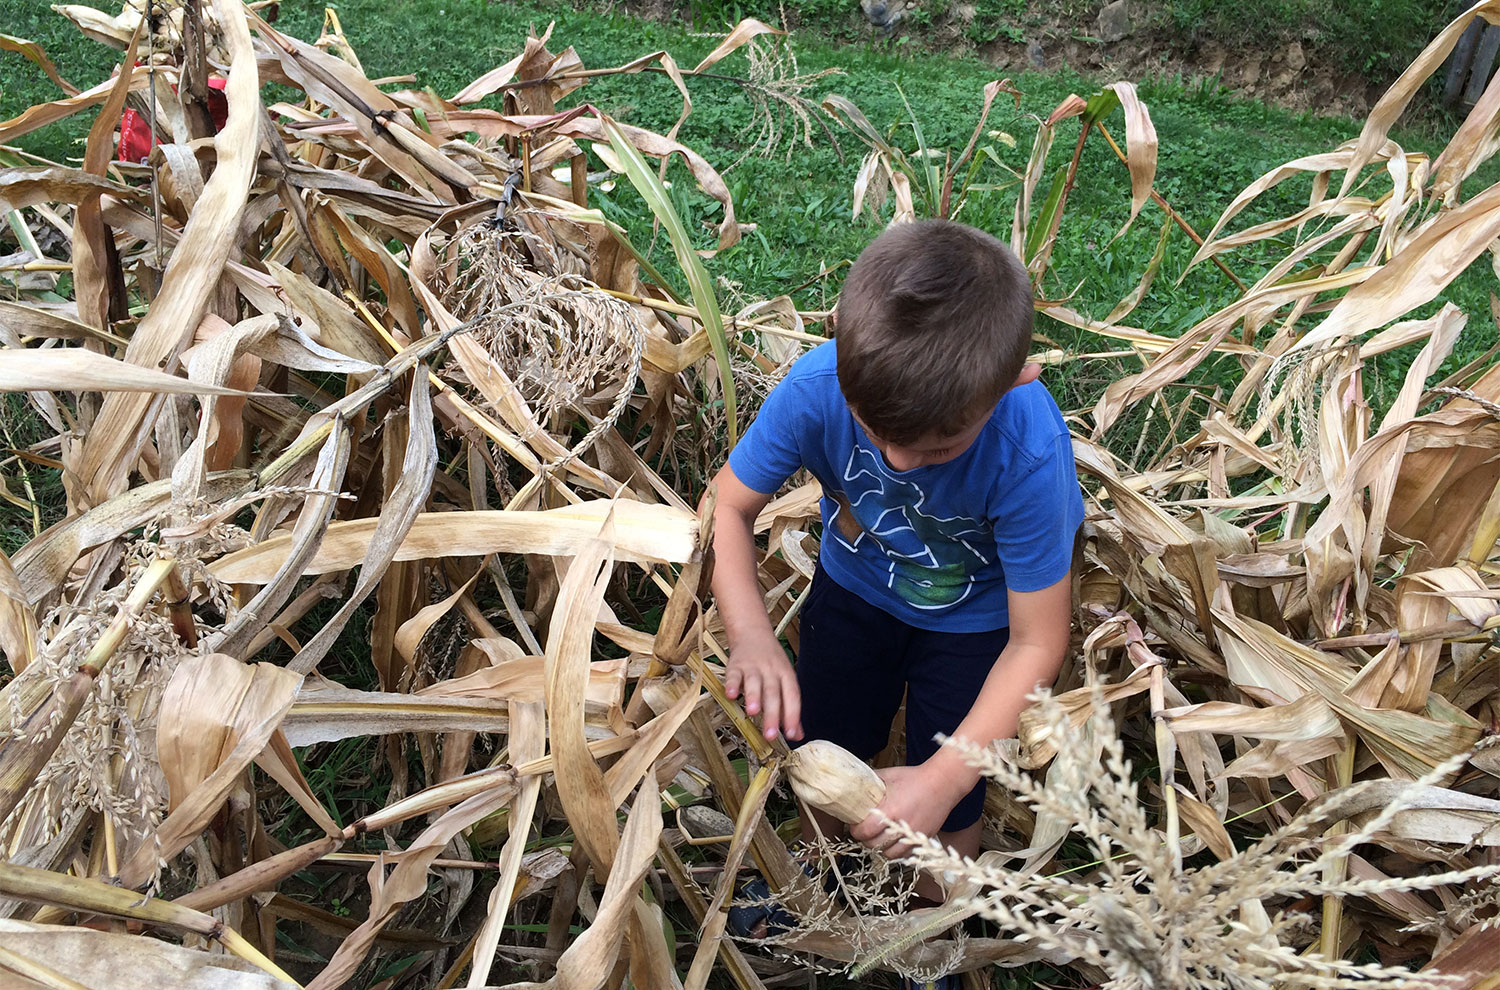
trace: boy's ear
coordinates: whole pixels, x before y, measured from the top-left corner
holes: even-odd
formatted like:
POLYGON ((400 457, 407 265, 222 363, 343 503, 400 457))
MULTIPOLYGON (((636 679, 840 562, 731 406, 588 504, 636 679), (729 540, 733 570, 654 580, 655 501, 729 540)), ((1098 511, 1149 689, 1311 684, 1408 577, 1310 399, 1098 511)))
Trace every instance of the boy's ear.
POLYGON ((1029 362, 1024 365, 1011 388, 1016 388, 1030 383, 1038 379, 1042 371, 1042 367, 1039 363, 1029 362))

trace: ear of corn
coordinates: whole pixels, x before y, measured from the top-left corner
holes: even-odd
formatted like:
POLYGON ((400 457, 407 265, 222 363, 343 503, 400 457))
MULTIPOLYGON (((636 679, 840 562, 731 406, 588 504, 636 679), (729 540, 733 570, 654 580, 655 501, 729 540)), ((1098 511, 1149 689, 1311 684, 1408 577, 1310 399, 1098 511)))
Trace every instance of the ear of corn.
POLYGON ((794 751, 788 763, 788 771, 794 792, 802 801, 847 823, 854 824, 863 821, 885 796, 885 784, 872 768, 846 749, 826 740, 813 740, 794 751))

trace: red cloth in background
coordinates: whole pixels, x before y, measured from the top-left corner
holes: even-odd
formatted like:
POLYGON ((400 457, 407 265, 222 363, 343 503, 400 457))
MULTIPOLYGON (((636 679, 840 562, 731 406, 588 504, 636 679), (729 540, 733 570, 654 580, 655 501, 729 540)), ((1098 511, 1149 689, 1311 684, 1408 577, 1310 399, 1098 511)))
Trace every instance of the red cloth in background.
MULTIPOLYGON (((147 118, 132 108, 126 108, 121 116, 120 135, 117 153, 117 160, 137 163, 145 161, 155 143, 147 118)), ((225 78, 211 77, 208 81, 209 88, 208 105, 216 133, 226 124, 228 111, 227 100, 223 93, 226 83, 225 78)))

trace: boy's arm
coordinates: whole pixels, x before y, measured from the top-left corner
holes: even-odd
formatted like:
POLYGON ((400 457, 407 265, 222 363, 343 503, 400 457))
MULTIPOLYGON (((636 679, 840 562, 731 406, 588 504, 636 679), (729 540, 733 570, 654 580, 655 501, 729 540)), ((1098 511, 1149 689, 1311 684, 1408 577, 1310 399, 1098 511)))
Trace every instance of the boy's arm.
POLYGON ((714 514, 713 542, 715 561, 711 585, 728 635, 730 657, 725 683, 727 697, 737 698, 743 691, 745 710, 752 717, 759 714, 766 739, 774 739, 779 730, 791 739, 801 739, 800 698, 796 677, 769 620, 757 575, 757 553, 753 533, 754 521, 772 497, 745 486, 727 464, 716 474, 717 498, 714 514))
MULTIPOLYGON (((1010 639, 985 681, 979 696, 953 735, 981 746, 1016 735, 1020 713, 1028 704, 1027 696, 1039 685, 1050 686, 1056 678, 1067 650, 1071 616, 1071 575, 1067 575, 1053 585, 1036 592, 1008 592, 1010 639)), ((980 771, 966 763, 961 752, 945 745, 920 766, 891 768, 881 772, 887 783, 887 794, 877 811, 926 835, 935 835, 954 806, 979 781, 980 771)), ((910 848, 887 831, 880 814, 874 813, 850 831, 855 839, 897 858, 910 848)))

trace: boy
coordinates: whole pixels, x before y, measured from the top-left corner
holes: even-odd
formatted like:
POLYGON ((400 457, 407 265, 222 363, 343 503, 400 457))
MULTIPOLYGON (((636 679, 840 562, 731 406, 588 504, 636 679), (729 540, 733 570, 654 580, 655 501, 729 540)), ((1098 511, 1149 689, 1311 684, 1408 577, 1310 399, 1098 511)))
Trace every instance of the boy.
MULTIPOLYGON (((716 479, 713 588, 730 642, 726 692, 760 720, 766 737, 827 738, 868 760, 885 747, 894 716, 906 696, 907 766, 882 770, 888 792, 878 811, 971 856, 978 855, 984 788, 979 772, 933 738, 939 731, 981 745, 1014 735, 1028 693, 1056 678, 1070 636, 1072 543, 1083 513, 1067 429, 1034 364, 1027 364, 1033 309, 1028 275, 1008 247, 986 233, 945 220, 888 228, 855 261, 837 305, 833 341, 812 349, 775 389, 716 479), (794 672, 772 630, 756 575, 753 520, 788 477, 804 466, 822 483, 823 538, 817 572, 801 611, 800 651, 794 672)), ((849 831, 856 840, 896 858, 908 850, 875 813, 849 831)), ((838 821, 819 815, 824 834, 842 834, 838 821)))

